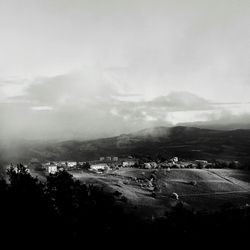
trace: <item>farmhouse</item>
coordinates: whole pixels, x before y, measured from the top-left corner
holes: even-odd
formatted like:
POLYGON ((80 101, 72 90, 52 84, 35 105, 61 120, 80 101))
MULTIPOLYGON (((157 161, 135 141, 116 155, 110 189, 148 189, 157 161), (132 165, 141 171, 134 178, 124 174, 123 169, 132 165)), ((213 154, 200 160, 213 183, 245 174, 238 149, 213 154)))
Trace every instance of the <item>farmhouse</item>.
POLYGON ((176 163, 179 161, 178 157, 172 157, 174 158, 170 159, 171 162, 176 163))
POLYGON ((144 168, 147 169, 151 169, 151 164, 149 163, 144 163, 144 168))
POLYGON ((127 160, 129 161, 124 161, 122 164, 123 167, 129 167, 134 166, 136 162, 131 160, 127 160))
POLYGON ((148 162, 144 163, 144 168, 146 169, 157 168, 158 166, 159 165, 155 162, 148 162))
POLYGON ((47 172, 50 174, 54 174, 58 171, 57 166, 58 165, 48 165, 47 168, 47 172))
POLYGON ((68 169, 69 168, 76 167, 77 166, 77 162, 73 161, 68 161, 67 164, 68 169))
POLYGON ((108 164, 104 163, 100 163, 98 164, 94 164, 90 166, 90 170, 97 171, 103 170, 101 171, 105 170, 108 170, 109 168, 108 164))
POLYGON ((159 165, 155 162, 150 162, 151 167, 153 168, 157 168, 158 166, 159 165))

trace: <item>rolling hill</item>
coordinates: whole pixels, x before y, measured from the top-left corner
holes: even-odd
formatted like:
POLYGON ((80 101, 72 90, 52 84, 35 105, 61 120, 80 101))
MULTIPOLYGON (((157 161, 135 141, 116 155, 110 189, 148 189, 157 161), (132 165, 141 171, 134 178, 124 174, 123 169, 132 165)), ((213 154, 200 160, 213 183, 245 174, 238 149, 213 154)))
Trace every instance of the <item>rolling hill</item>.
POLYGON ((1 146, 1 156, 2 162, 25 162, 29 161, 33 158, 43 161, 48 160, 68 160, 85 161, 97 159, 101 156, 116 155, 121 157, 131 155, 139 157, 146 156, 150 156, 154 157, 158 155, 166 157, 178 156, 187 159, 218 159, 237 160, 245 162, 250 162, 250 130, 236 130, 226 131, 206 129, 191 127, 177 126, 179 127, 159 127, 146 129, 130 134, 123 134, 119 136, 94 140, 84 141, 74 141, 52 142, 48 143, 40 142, 32 142, 28 141, 15 143, 7 146, 1 146))

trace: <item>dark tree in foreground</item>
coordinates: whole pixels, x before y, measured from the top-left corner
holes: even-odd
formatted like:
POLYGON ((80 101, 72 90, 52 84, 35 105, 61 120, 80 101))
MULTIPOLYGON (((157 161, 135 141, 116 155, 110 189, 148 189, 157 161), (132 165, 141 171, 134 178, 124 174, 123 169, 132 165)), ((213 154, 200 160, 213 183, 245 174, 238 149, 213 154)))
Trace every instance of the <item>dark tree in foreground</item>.
POLYGON ((149 221, 145 220, 139 220, 136 216, 124 213, 119 201, 119 195, 107 193, 103 190, 92 185, 85 185, 74 179, 68 172, 64 171, 58 172, 53 175, 49 175, 46 182, 42 183, 36 178, 32 177, 24 166, 18 164, 17 168, 12 168, 8 170, 9 182, 0 179, 0 196, 1 202, 0 211, 2 216, 0 226, 3 233, 0 234, 1 239, 11 242, 13 238, 18 242, 34 240, 37 242, 44 242, 52 240, 58 243, 63 243, 73 241, 86 242, 90 240, 94 241, 104 239, 120 239, 125 237, 129 241, 136 239, 145 242, 145 239, 170 240, 176 239, 197 241, 197 239, 205 239, 209 236, 210 239, 220 239, 225 238, 234 239, 239 235, 244 238, 249 234, 250 216, 250 210, 248 206, 241 208, 235 208, 231 206, 224 206, 222 210, 215 213, 198 213, 191 210, 187 210, 179 203, 172 212, 168 212, 165 217, 149 221))

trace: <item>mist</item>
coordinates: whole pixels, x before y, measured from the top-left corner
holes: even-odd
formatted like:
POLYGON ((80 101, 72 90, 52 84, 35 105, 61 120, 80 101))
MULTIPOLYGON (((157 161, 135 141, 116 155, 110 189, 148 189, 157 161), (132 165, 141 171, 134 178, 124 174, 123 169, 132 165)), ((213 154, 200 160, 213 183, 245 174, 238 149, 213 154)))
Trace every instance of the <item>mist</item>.
POLYGON ((0 1, 1 57, 0 62, 0 136, 2 141, 19 140, 68 140, 75 139, 84 140, 117 135, 157 126, 174 126, 180 124, 192 124, 206 126, 226 126, 230 123, 232 128, 245 128, 250 124, 249 43, 249 1, 240 0, 200 1, 110 1, 27 1, 0 1))

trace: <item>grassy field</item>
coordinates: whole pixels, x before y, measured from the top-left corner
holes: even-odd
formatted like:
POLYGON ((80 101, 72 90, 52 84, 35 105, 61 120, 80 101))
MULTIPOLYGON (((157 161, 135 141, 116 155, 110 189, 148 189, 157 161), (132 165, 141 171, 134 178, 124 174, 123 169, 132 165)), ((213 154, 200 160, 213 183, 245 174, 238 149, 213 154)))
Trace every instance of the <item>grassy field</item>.
POLYGON ((217 169, 171 169, 170 171, 162 170, 147 170, 127 168, 124 168, 104 174, 100 174, 79 172, 73 172, 74 177, 86 183, 92 183, 104 188, 108 192, 116 192, 119 199, 124 201, 126 199, 125 207, 132 209, 141 216, 161 216, 167 211, 172 209, 177 204, 181 202, 187 207, 191 209, 202 210, 206 209, 211 210, 218 209, 226 203, 238 206, 250 204, 250 172, 241 170, 217 169), (172 193, 177 193, 179 197, 178 201, 172 197, 172 193), (152 176, 155 179, 150 183, 152 176))

